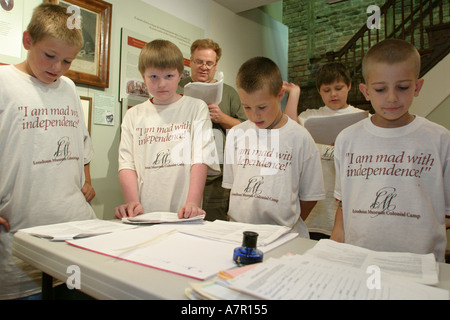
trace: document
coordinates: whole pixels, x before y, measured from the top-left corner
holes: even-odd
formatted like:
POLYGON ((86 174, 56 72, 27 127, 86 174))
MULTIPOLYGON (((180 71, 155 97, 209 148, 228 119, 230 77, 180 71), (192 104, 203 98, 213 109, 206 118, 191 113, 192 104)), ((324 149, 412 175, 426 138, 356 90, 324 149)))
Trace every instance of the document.
POLYGON ((151 213, 146 213, 138 215, 134 217, 128 217, 122 218, 122 222, 132 224, 146 224, 169 223, 179 223, 194 222, 192 221, 199 222, 203 222, 205 215, 200 215, 193 217, 189 218, 185 218, 179 219, 177 213, 169 212, 149 212, 151 213))
POLYGON ((270 259, 258 265, 254 268, 229 281, 231 289, 252 295, 258 298, 276 300, 282 299, 287 300, 390 300, 406 300, 440 299, 445 300, 449 299, 449 291, 442 289, 428 286, 411 281, 403 281, 391 276, 382 276, 378 285, 373 285, 371 275, 361 270, 304 255, 294 255, 292 256, 284 256, 278 259, 270 259))
MULTIPOLYGON (((253 231, 258 233, 257 244, 258 247, 263 247, 268 245, 280 238, 280 237, 289 233, 291 229, 285 226, 262 224, 251 224, 218 220, 215 221, 206 223, 206 224, 181 231, 189 234, 210 239, 225 241, 237 244, 242 244, 243 236, 243 231, 253 231)), ((293 233, 296 237, 297 233, 293 233)))
POLYGON ((438 265, 433 254, 418 254, 402 252, 379 252, 343 243, 339 243, 328 239, 322 239, 312 248, 305 253, 305 255, 321 259, 332 262, 336 264, 356 268, 364 272, 370 266, 378 266, 383 273, 387 273, 402 278, 424 284, 433 285, 438 283, 438 265))
POLYGON ((104 234, 119 231, 135 228, 135 226, 127 226, 116 222, 98 219, 91 219, 89 220, 75 221, 63 223, 33 227, 18 230, 38 237, 49 239, 53 241, 63 241, 71 239, 81 238, 104 234))
MULTIPOLYGON (((187 224, 157 224, 150 226, 141 226, 134 229, 111 233, 90 238, 65 241, 69 244, 80 248, 127 261, 200 280, 204 280, 217 275, 219 271, 236 267, 233 257, 234 248, 241 245, 231 242, 214 240, 190 235, 187 230, 198 226, 187 224)), ((288 234, 275 241, 268 246, 259 249, 265 253, 293 238, 297 234, 288 234)))
POLYGON ((223 78, 224 80, 223 72, 217 72, 217 81, 211 83, 195 82, 191 82, 184 86, 184 95, 189 96, 203 100, 207 104, 217 104, 217 105, 221 102, 222 98, 223 88, 223 78))
POLYGON ((334 145, 337 135, 345 128, 363 119, 368 117, 368 112, 367 111, 363 112, 359 112, 355 113, 345 114, 334 116, 312 116, 307 118, 304 123, 304 126, 309 132, 312 136, 315 142, 318 143, 328 145, 334 145))

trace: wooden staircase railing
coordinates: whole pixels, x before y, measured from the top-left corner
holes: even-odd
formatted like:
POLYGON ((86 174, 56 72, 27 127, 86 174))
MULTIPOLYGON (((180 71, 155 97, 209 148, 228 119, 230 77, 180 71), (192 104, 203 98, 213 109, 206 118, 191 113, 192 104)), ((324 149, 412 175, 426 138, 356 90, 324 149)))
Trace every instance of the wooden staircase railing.
POLYGON ((374 44, 387 38, 399 38, 411 42, 419 50, 422 60, 421 76, 450 52, 450 0, 388 0, 380 9, 380 27, 375 29, 369 29, 366 24, 338 51, 327 52, 324 58, 330 61, 339 61, 346 65, 353 79, 353 86, 348 98, 349 104, 370 110, 370 106, 359 91, 357 84, 362 83, 361 66, 365 52, 374 44))

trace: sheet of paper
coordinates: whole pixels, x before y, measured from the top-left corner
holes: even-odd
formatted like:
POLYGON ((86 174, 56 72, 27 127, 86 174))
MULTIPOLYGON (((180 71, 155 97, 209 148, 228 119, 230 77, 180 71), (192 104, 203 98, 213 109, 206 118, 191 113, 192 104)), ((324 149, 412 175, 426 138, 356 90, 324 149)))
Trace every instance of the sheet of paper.
POLYGON ((190 96, 196 98, 203 100, 207 104, 217 104, 217 105, 221 102, 222 98, 223 88, 223 72, 217 72, 217 81, 211 83, 195 82, 191 82, 187 84, 184 88, 184 95, 190 96))
POLYGON ((307 118, 304 123, 304 127, 309 131, 313 138, 316 143, 328 145, 334 145, 335 140, 338 134, 345 128, 363 119, 368 117, 368 111, 364 112, 359 112, 355 113, 345 114, 334 116, 312 116, 307 118))
MULTIPOLYGON (((201 280, 214 276, 221 270, 232 268, 236 266, 232 258, 234 249, 237 245, 233 243, 206 239, 181 232, 196 226, 185 224, 158 224, 151 226, 142 226, 135 229, 112 233, 91 238, 66 241, 71 245, 98 253, 162 270, 201 280)), ((264 253, 292 239, 298 234, 287 234, 268 246, 261 249, 264 253)))
POLYGON ((92 236, 135 228, 135 226, 128 226, 120 223, 98 219, 91 219, 89 220, 75 221, 63 223, 48 225, 33 227, 19 230, 19 231, 31 234, 35 236, 49 239, 55 241, 61 241, 78 238, 88 237, 92 236))
POLYGON ((289 233, 290 228, 284 226, 261 224, 251 224, 218 220, 207 223, 203 225, 187 229, 183 231, 190 234, 205 238, 231 242, 237 244, 242 244, 243 236, 243 231, 253 231, 258 233, 257 244, 258 247, 263 247, 268 245, 283 235, 289 233))
POLYGON ((311 257, 296 255, 292 256, 285 256, 279 259, 270 259, 245 273, 229 281, 231 288, 264 299, 277 300, 281 299, 286 300, 370 300, 391 300, 441 299, 445 300, 449 299, 449 292, 443 289, 431 287, 410 281, 401 281, 388 277, 382 277, 380 287, 373 287, 368 284, 370 275, 357 269, 335 264, 311 257))
POLYGON ((122 222, 134 224, 143 224, 166 223, 183 223, 195 221, 202 222, 205 216, 206 215, 200 215, 193 217, 189 218, 179 219, 177 213, 169 212, 152 212, 148 213, 145 213, 134 217, 130 217, 122 218, 122 222))
POLYGON ((333 262, 342 265, 356 268, 362 271, 366 271, 369 266, 375 266, 380 267, 381 271, 420 283, 433 285, 438 283, 438 265, 433 254, 418 254, 398 252, 379 252, 343 243, 339 243, 328 239, 324 239, 319 241, 316 245, 304 254, 307 255, 333 262))

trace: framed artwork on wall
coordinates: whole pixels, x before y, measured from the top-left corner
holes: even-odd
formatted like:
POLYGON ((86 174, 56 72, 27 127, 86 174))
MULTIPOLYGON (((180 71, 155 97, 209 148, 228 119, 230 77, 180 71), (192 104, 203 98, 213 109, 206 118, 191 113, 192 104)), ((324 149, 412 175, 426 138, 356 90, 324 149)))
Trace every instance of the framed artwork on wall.
POLYGON ((91 135, 92 111, 92 98, 90 97, 80 96, 81 103, 82 109, 84 116, 85 123, 86 127, 87 128, 90 135, 91 135))
POLYGON ((112 11, 112 4, 101 0, 45 0, 45 2, 59 4, 68 8, 67 12, 72 14, 68 21, 68 27, 79 27, 81 22, 84 40, 84 44, 77 57, 72 63, 70 70, 65 75, 72 79, 75 83, 84 84, 105 88, 109 88, 109 72, 110 50, 111 23, 112 11))

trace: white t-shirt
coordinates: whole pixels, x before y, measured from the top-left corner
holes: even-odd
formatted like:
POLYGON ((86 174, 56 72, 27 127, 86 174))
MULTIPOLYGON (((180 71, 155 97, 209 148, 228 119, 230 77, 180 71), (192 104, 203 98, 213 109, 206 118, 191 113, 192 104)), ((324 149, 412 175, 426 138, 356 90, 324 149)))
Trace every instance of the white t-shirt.
POLYGON ((183 95, 178 101, 168 105, 155 105, 149 100, 128 110, 122 123, 122 131, 119 149, 119 170, 128 169, 136 171, 138 179, 139 193, 139 198, 145 212, 162 211, 176 212, 185 204, 189 188, 191 168, 193 164, 203 163, 209 166, 211 173, 220 171, 219 163, 210 120, 208 107, 203 101, 183 95))
MULTIPOLYGON (((94 212, 81 191, 85 181, 84 165, 90 162, 93 154, 91 142, 85 125, 79 97, 74 84, 70 79, 63 77, 48 85, 12 66, 1 66, 0 74, 0 216, 8 221, 12 232, 0 232, 0 299, 10 299, 35 293, 40 291, 40 284, 35 282, 23 271, 24 265, 21 261, 11 255, 11 248, 14 233, 20 229, 34 226, 95 218, 94 212)), ((41 276, 35 269, 35 275, 41 276)))
POLYGON ((226 142, 223 187, 231 189, 230 196, 229 216, 231 220, 248 223, 261 224, 275 224, 290 227, 302 237, 309 238, 309 234, 305 224, 300 217, 300 201, 316 201, 324 198, 323 180, 319 154, 315 144, 308 131, 289 118, 287 123, 279 129, 259 130, 252 121, 246 121, 232 128, 228 133, 226 142))
MULTIPOLYGON (((334 197, 335 174, 334 155, 334 146, 321 144, 317 144, 318 149, 320 154, 323 173, 326 197, 324 200, 318 201, 305 222, 310 232, 316 232, 328 235, 331 235, 334 224, 335 216, 338 203, 334 197)), ((307 109, 298 116, 299 123, 304 126, 304 121, 309 117, 314 116, 335 116, 345 114, 360 112, 364 112, 364 110, 348 105, 349 106, 343 109, 334 110, 326 106, 324 106, 318 109, 307 109)))
POLYGON ((434 253, 438 261, 444 261, 446 245, 445 215, 450 216, 450 132, 445 128, 416 115, 414 122, 399 128, 382 128, 374 125, 369 118, 347 128, 338 135, 335 145, 336 183, 335 197, 342 200, 345 237, 345 242, 378 251, 410 252, 423 254, 434 253))

